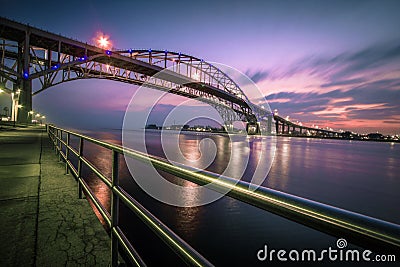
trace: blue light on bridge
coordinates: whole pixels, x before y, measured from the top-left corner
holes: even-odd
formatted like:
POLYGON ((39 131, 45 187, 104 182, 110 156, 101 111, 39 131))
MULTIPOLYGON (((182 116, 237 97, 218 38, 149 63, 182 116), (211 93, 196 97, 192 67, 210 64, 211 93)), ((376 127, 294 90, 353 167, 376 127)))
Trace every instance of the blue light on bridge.
POLYGON ((110 50, 106 50, 106 52, 105 53, 110 56, 112 53, 110 50))
POLYGON ((52 65, 51 69, 55 70, 59 68, 59 64, 57 64, 53 66, 52 65))
POLYGON ((131 53, 134 51, 131 49, 129 49, 128 52, 131 53))
POLYGON ((84 56, 80 58, 81 61, 85 61, 87 58, 88 57, 84 56))
POLYGON ((151 53, 152 51, 152 49, 149 49, 148 52, 151 53))
POLYGON ((28 71, 24 71, 23 76, 24 79, 28 79, 29 77, 29 72, 28 71))

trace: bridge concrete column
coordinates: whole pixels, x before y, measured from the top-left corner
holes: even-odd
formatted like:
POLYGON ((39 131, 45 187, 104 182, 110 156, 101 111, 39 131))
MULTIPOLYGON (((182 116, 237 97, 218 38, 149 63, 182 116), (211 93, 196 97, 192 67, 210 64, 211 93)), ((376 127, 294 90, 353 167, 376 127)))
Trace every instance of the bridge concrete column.
POLYGON ((18 79, 18 84, 20 91, 19 102, 20 108, 19 106, 17 121, 24 123, 28 122, 29 113, 32 109, 32 82, 29 78, 30 58, 30 33, 29 31, 25 33, 25 40, 19 44, 18 55, 20 63, 19 66, 18 71, 23 77, 18 79))
POLYGON ((276 134, 279 134, 279 122, 277 119, 275 122, 276 132, 276 134))
POLYGON ((267 129, 267 134, 271 134, 272 132, 272 131, 273 115, 271 114, 272 115, 268 115, 267 120, 267 127, 266 131, 267 129))
POLYGON ((231 121, 225 121, 224 123, 224 127, 226 132, 231 133, 233 132, 233 122, 231 121))
POLYGON ((254 135, 262 133, 260 131, 260 124, 258 123, 247 123, 246 126, 246 130, 248 135, 254 135))

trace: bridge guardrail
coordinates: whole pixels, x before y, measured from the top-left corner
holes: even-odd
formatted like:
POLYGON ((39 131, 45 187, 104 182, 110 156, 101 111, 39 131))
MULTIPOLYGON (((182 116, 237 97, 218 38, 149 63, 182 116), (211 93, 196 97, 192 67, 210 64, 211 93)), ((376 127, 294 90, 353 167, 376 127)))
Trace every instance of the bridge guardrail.
POLYGON ((147 210, 131 196, 119 186, 118 168, 119 164, 119 155, 123 154, 134 159, 153 164, 155 168, 169 173, 181 178, 200 185, 209 184, 210 188, 216 191, 223 191, 230 190, 226 195, 241 201, 331 235, 344 238, 359 246, 387 252, 398 252, 400 248, 400 225, 388 222, 368 216, 335 207, 272 189, 260 187, 255 190, 250 190, 251 184, 213 173, 178 164, 174 165, 163 159, 77 133, 47 124, 47 131, 53 143, 56 152, 61 160, 65 161, 66 173, 71 172, 78 181, 79 195, 83 190, 96 207, 111 230, 111 252, 112 266, 118 266, 118 247, 122 246, 134 265, 145 266, 144 262, 130 243, 118 225, 119 201, 121 201, 126 205, 162 240, 189 265, 202 266, 211 266, 213 265, 147 210), (90 162, 83 155, 84 141, 92 143, 112 151, 112 176, 110 180, 90 162), (112 191, 111 200, 111 215, 96 197, 82 177, 82 168, 83 164, 93 171, 112 191), (79 138, 79 147, 77 151, 70 144, 71 135, 79 138), (69 158, 71 152, 78 158, 78 168, 74 167, 69 158))

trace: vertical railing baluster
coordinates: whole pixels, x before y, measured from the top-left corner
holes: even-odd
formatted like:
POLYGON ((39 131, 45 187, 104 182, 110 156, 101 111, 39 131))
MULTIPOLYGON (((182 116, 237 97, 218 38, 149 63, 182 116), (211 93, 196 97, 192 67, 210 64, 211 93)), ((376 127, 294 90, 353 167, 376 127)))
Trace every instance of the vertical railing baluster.
POLYGON ((78 168, 78 198, 81 199, 82 199, 82 186, 79 180, 80 179, 82 178, 82 158, 83 154, 84 140, 81 136, 80 138, 79 145, 78 168))
POLYGON ((56 129, 55 128, 54 137, 54 143, 55 155, 57 155, 58 149, 58 131, 60 130, 56 129))
POLYGON ((114 192, 114 188, 119 186, 119 180, 118 176, 119 166, 119 153, 112 149, 112 186, 111 191, 112 189, 111 200, 111 266, 116 267, 118 266, 118 239, 113 232, 113 229, 118 226, 119 216, 119 199, 118 195, 114 192))
POLYGON ((66 138, 66 149, 65 156, 66 154, 65 167, 65 174, 69 174, 69 170, 68 161, 69 161, 68 157, 69 153, 70 139, 70 133, 67 133, 66 138))
POLYGON ((59 147, 58 145, 59 158, 59 162, 61 162, 62 158, 61 156, 62 146, 62 142, 61 142, 63 134, 61 129, 60 131, 59 129, 58 143, 59 147))

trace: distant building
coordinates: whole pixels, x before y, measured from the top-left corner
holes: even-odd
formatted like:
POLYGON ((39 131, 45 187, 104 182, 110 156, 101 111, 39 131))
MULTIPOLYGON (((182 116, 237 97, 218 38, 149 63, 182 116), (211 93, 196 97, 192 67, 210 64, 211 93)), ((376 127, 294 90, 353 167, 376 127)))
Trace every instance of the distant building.
POLYGON ((384 139, 382 134, 378 133, 370 133, 367 135, 368 139, 375 140, 379 140, 384 139))
POLYGON ((145 129, 150 129, 161 130, 162 127, 160 127, 155 124, 150 124, 146 126, 145 129))

